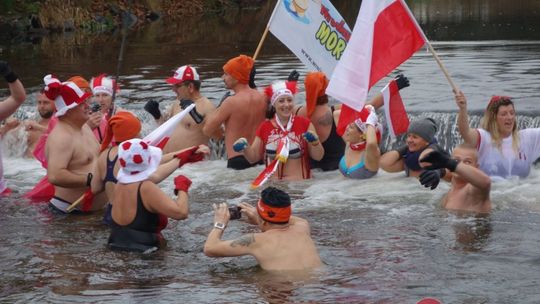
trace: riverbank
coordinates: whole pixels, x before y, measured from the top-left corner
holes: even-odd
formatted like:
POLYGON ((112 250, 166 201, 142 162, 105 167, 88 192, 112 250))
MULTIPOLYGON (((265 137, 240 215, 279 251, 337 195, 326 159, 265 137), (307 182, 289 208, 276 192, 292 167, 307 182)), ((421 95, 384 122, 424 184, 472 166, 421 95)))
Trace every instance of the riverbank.
POLYGON ((131 29, 135 30, 157 20, 172 21, 180 20, 187 17, 202 16, 211 16, 223 14, 229 10, 236 10, 257 8, 266 0, 193 0, 185 1, 163 0, 121 0, 117 1, 99 0, 81 0, 77 1, 53 0, 38 1, 34 0, 5 0, 0 2, 0 37, 2 41, 20 42, 53 33, 71 32, 102 33, 113 32, 124 24, 131 29))

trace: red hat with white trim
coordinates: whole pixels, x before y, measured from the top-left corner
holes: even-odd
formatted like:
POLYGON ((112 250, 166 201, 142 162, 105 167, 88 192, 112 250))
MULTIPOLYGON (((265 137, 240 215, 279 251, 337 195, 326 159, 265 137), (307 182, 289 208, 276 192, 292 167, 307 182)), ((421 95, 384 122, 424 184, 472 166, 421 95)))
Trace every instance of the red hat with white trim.
POLYGON ((116 83, 116 81, 109 77, 105 74, 102 74, 98 76, 91 79, 90 86, 94 95, 95 95, 99 93, 104 93, 109 95, 112 96, 115 89, 118 93, 118 87, 116 83))
POLYGON ((64 115, 68 110, 74 108, 83 102, 93 94, 91 94, 80 89, 75 83, 70 81, 61 83, 58 79, 53 76, 49 74, 44 77, 45 88, 43 93, 45 94, 47 98, 54 100, 56 109, 57 111, 55 115, 57 117, 64 115))
POLYGON ((195 68, 189 65, 185 65, 178 68, 175 72, 173 76, 166 79, 166 82, 172 85, 179 84, 180 84, 185 81, 189 80, 196 81, 200 81, 200 77, 195 68))
POLYGON ((117 177, 118 182, 125 184, 146 180, 151 174, 155 172, 161 160, 162 154, 162 150, 157 147, 151 146, 140 139, 136 138, 120 143, 118 153, 118 159, 120 167, 117 177))
POLYGON ((297 91, 297 85, 296 81, 278 81, 265 88, 265 93, 270 100, 272 106, 280 97, 287 96, 294 97, 297 91))

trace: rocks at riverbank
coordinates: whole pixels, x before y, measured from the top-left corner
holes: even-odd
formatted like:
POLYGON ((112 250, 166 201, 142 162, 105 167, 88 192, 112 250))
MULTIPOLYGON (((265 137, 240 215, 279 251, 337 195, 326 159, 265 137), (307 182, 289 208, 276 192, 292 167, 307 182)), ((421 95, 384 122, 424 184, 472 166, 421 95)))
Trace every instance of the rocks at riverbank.
POLYGON ((116 1, 104 0, 80 0, 76 1, 56 0, 37 1, 33 0, 2 0, 0 4, 0 39, 5 42, 10 41, 18 41, 45 35, 52 32, 61 32, 86 31, 91 33, 100 32, 111 32, 125 24, 131 29, 136 29, 156 20, 161 19, 178 20, 186 16, 209 15, 222 14, 225 10, 259 6, 268 0, 184 0, 180 1, 172 0, 120 0, 116 1))

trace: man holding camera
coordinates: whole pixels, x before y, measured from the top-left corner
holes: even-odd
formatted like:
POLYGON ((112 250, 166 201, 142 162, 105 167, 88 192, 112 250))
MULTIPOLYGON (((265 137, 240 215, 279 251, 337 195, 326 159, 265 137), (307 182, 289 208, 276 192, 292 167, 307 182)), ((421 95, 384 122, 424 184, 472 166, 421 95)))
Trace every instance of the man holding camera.
POLYGON ((154 118, 159 125, 195 102, 195 108, 189 112, 190 116, 184 118, 174 131, 163 150, 164 154, 184 149, 193 146, 208 145, 209 139, 202 131, 208 114, 215 110, 215 106, 205 97, 200 94, 200 89, 201 83, 199 75, 194 67, 188 65, 178 67, 173 76, 168 78, 166 82, 170 84, 177 97, 177 99, 170 107, 167 113, 163 115, 159 109, 159 103, 153 100, 148 101, 144 107, 154 118))
POLYGON ((247 255, 251 255, 255 257, 261 267, 266 270, 304 270, 316 268, 322 265, 317 249, 310 235, 310 225, 306 220, 291 215, 291 201, 288 194, 273 187, 268 187, 262 191, 260 200, 255 207, 243 202, 237 207, 228 208, 226 202, 214 206, 214 225, 208 237, 204 247, 204 253, 211 257, 227 257, 247 255), (244 215, 248 223, 259 226, 262 232, 246 234, 234 240, 221 240, 222 235, 230 219, 234 219, 230 213, 238 208, 240 209, 240 214, 244 215))

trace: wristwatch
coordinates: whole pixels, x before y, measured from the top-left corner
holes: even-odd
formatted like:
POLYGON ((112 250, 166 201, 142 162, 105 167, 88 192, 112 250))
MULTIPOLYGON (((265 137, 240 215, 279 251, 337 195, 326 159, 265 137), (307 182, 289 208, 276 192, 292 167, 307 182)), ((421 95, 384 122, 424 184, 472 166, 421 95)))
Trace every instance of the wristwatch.
POLYGON ((215 222, 214 224, 214 228, 215 228, 219 229, 224 230, 226 226, 224 223, 215 222))

